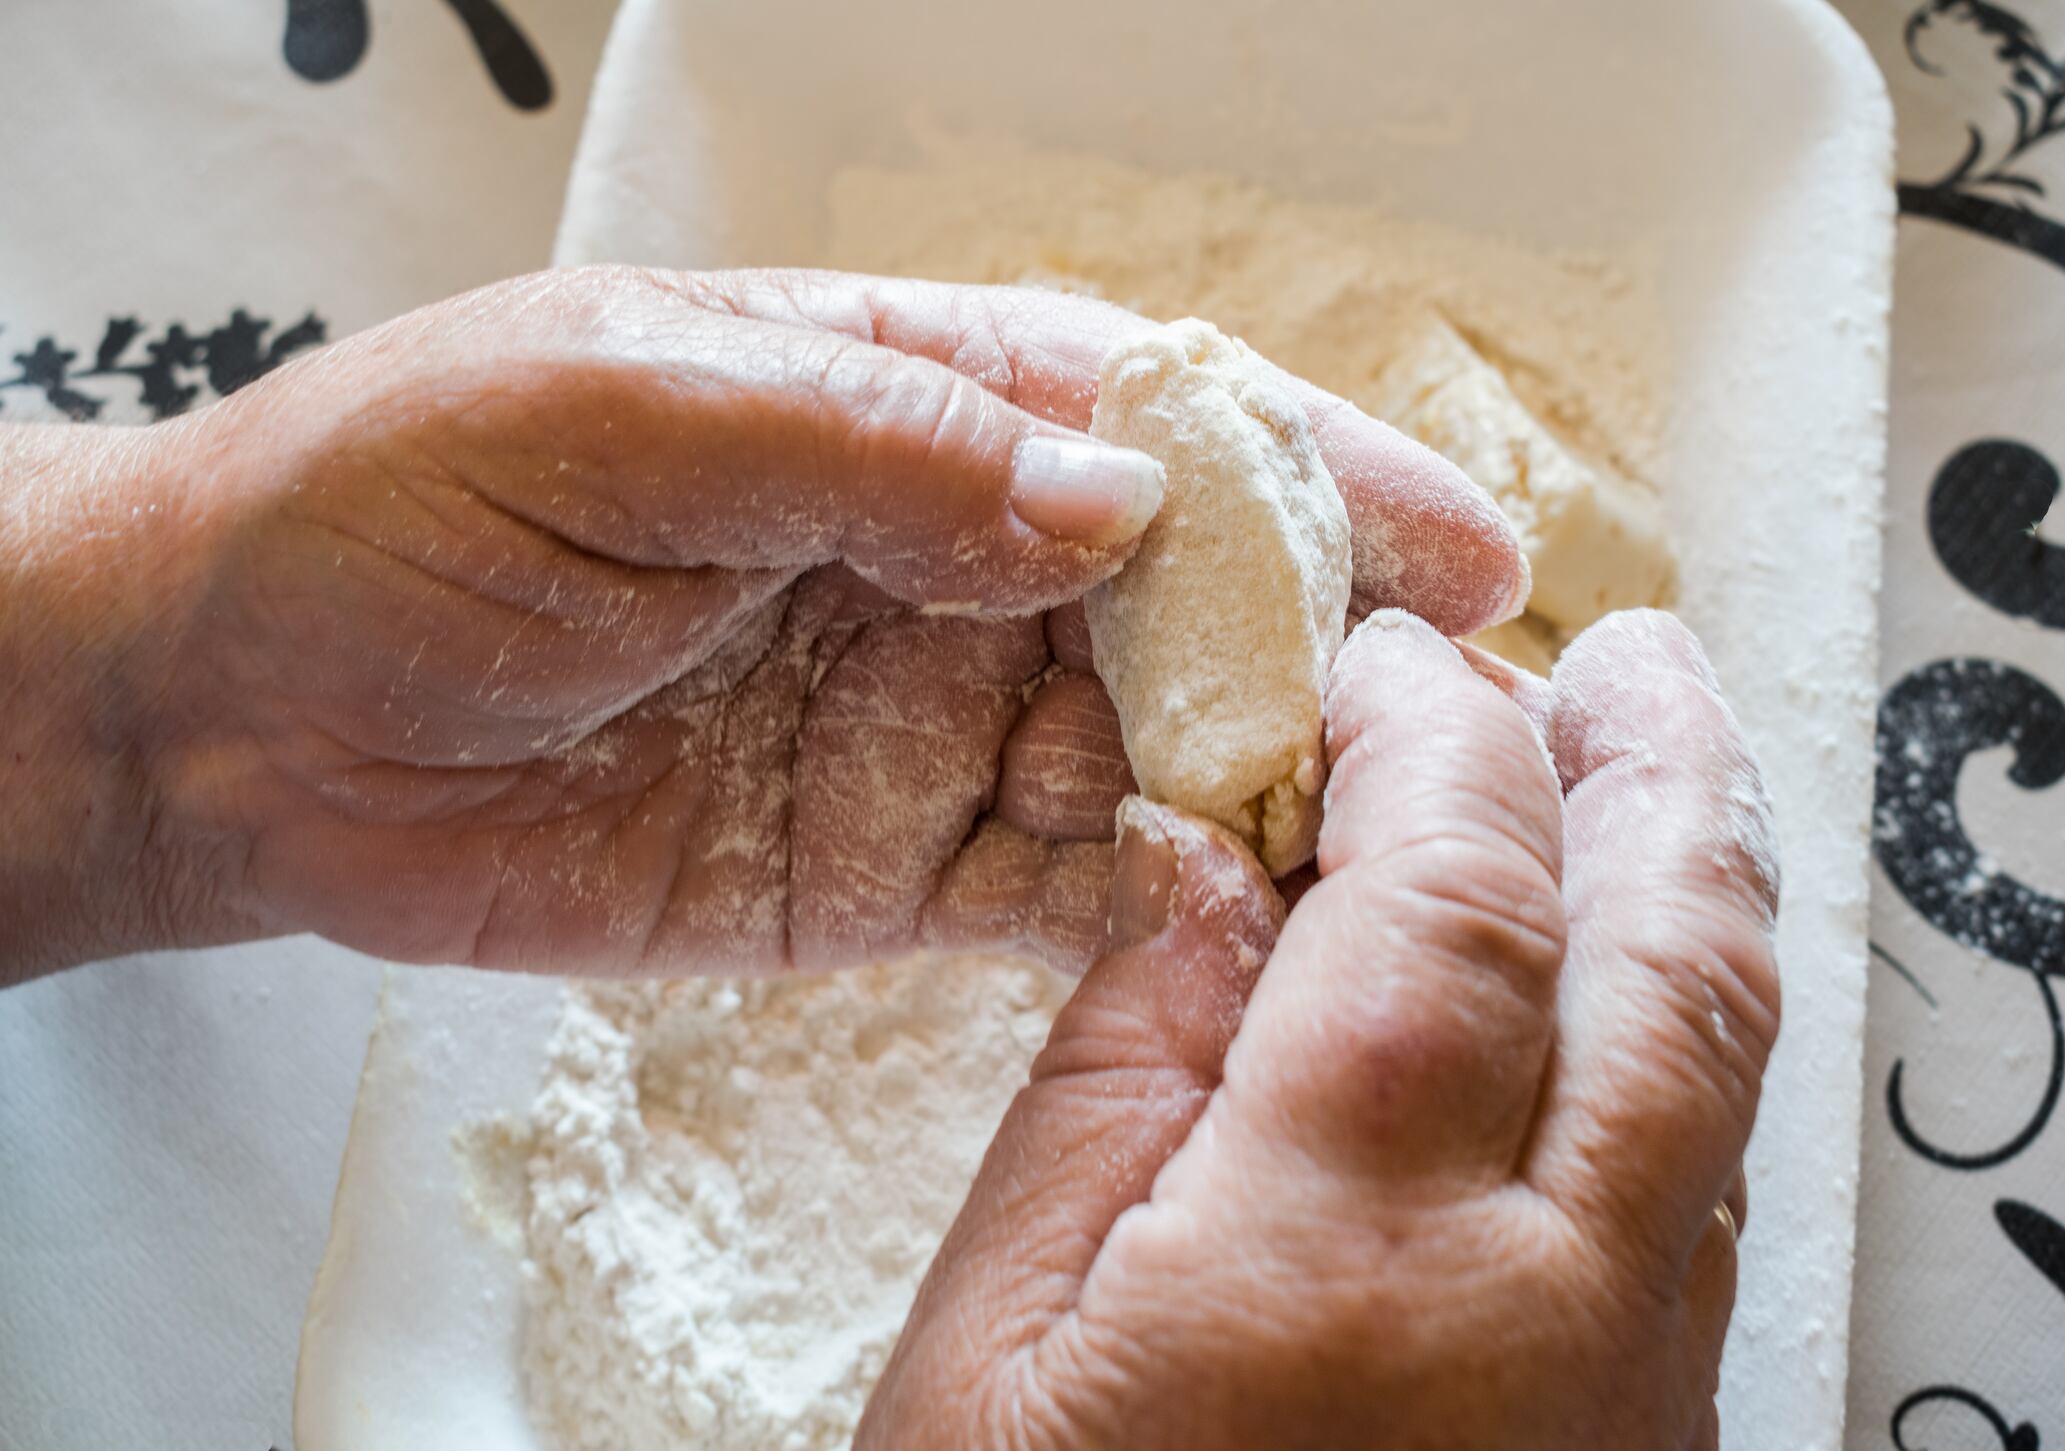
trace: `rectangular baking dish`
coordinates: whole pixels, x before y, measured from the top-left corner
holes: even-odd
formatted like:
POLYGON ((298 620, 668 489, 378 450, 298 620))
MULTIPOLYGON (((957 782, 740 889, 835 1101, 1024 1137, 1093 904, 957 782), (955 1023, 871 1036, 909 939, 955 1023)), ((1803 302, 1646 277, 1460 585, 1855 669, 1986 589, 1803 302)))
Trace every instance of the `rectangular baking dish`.
MULTIPOLYGON (((700 267, 813 262, 824 240, 826 184, 843 165, 915 163, 912 124, 1039 147, 1101 152, 1154 169, 1231 171, 1293 197, 1366 204, 1547 249, 1580 248, 1630 260, 1656 277, 1670 337, 1662 482, 1684 569, 1682 613, 1703 638, 1766 767, 1780 825, 1787 894, 1779 927, 1787 1016, 1749 1163, 1756 1214, 1724 1375, 1724 1441, 1740 1451, 1835 1451, 1841 1444, 1859 1130, 1879 538, 1892 229, 1891 114, 1880 77, 1855 37, 1821 0, 1733 0, 1721 6, 1573 0, 1553 6, 1453 0, 1440 4, 1051 0, 1036 11, 911 0, 831 7, 800 0, 626 0, 605 56, 562 224, 559 259, 700 267)), ((396 970, 371 1047, 326 1258, 304 1331, 295 1430, 300 1451, 375 1451, 450 1443, 491 1451, 532 1448, 516 1373, 522 1299, 513 1258, 465 1222, 449 1136, 461 1118, 524 1110, 535 1086, 556 989, 544 981, 396 970)))

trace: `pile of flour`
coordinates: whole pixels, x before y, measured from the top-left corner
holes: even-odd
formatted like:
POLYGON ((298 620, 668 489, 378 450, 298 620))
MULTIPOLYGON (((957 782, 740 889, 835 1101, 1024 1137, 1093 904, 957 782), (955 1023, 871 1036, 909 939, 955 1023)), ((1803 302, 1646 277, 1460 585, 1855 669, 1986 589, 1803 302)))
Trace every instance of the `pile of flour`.
MULTIPOLYGON (((570 989, 527 1136, 523 1238, 528 1280, 525 1375, 534 1418, 549 1444, 573 1451, 834 1451, 847 1445, 928 1262, 1070 985, 1040 968, 982 959, 929 959, 827 978, 570 989)), ((918 173, 852 172, 835 184, 832 266, 986 282, 1044 281, 1096 292, 1162 319, 1205 316, 1270 358, 1354 400, 1374 384, 1401 309, 1434 305, 1504 370, 1530 408, 1631 473, 1648 475, 1650 328, 1644 290, 1596 259, 1542 257, 1474 237, 1352 210, 1293 203, 1223 177, 1162 178, 1086 157, 990 156, 949 160, 918 173)))
POLYGON ((1161 175, 1102 158, 934 142, 934 162, 918 170, 849 169, 832 184, 829 265, 855 271, 996 284, 1044 284, 1092 293, 1165 322, 1192 315, 1207 319, 1277 364, 1367 408, 1405 323, 1431 306, 1505 375, 1522 402, 1564 436, 1636 478, 1653 478, 1660 427, 1654 383, 1664 350, 1661 319, 1643 258, 1539 252, 1452 228, 1399 220, 1372 209, 1291 201, 1248 182, 1217 174, 1161 175))
POLYGON ((553 1444, 575 1451, 822 1451, 845 1446, 897 1336, 918 1283, 1070 985, 1044 967, 959 957, 884 964, 839 976, 570 989, 530 1127, 525 1375, 534 1418, 553 1444))

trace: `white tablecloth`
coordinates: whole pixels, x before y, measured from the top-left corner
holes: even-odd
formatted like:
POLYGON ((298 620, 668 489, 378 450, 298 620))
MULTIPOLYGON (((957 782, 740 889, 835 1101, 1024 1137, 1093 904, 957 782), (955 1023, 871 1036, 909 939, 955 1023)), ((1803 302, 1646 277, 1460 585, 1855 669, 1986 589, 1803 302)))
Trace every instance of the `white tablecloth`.
MULTIPOLYGON (((297 348, 355 331, 438 297, 546 264, 588 87, 610 15, 605 0, 374 0, 292 0, 7 0, 0 20, 0 420, 64 415, 144 422, 192 390, 193 405, 297 348), (521 24, 520 40, 487 28, 503 14, 521 24)), ((286 1446, 298 1324, 321 1250, 377 981, 378 966, 321 942, 292 942, 91 967, 0 995, 0 1451, 257 1451, 286 1446)))
POLYGON ((1901 203, 1892 384, 1872 982, 1849 1428, 1852 1448, 2036 1448, 2065 1442, 2065 1117, 2052 1112, 2065 1055, 2053 985, 2065 966, 2065 786, 2065 508, 2052 508, 2065 441, 2065 47, 2065 4, 2054 0, 1850 0, 1847 8, 1885 70, 1899 111, 1901 203))

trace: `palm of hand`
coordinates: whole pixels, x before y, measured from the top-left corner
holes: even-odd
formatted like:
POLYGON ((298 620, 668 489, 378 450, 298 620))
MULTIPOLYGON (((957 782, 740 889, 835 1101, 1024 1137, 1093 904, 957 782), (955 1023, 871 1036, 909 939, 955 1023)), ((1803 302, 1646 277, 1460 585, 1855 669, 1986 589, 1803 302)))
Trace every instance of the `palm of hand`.
POLYGON ((987 619, 916 612, 845 568, 656 571, 601 560, 499 507, 483 488, 440 467, 399 474, 353 459, 341 486, 265 519, 232 598, 241 641, 223 697, 264 764, 244 781, 270 900, 284 900, 325 933, 406 958, 653 968, 718 959, 738 970, 846 964, 925 940, 990 943, 1048 954, 1079 969, 1101 943, 1113 810, 1132 784, 1109 703, 1091 676, 1080 607, 1056 614, 1057 664, 1045 615, 987 619))

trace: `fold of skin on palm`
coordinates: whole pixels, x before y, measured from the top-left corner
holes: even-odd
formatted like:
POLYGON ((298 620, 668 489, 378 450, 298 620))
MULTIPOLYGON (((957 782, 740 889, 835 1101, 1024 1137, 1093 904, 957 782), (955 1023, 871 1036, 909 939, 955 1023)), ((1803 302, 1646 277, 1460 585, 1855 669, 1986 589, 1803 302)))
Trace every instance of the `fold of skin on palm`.
MULTIPOLYGON (((747 971, 834 967, 917 945, 1009 947, 1079 970, 1104 943, 1115 807, 1131 786, 1114 714, 1091 670, 1079 596, 1123 564, 1133 541, 1085 545, 1031 528, 1010 506, 1011 459, 1026 437, 1084 428, 1103 352, 1146 320, 1086 298, 806 273, 663 274, 607 269, 530 278, 426 310, 287 368, 159 438, 153 457, 181 477, 204 565, 165 604, 143 695, 156 811, 187 878, 184 941, 310 930, 398 959, 574 971, 747 971)), ((1357 532, 1355 612, 1400 605, 1459 635, 1511 615, 1525 594, 1525 567, 1495 506, 1450 465, 1340 401, 1299 383, 1357 532)))

